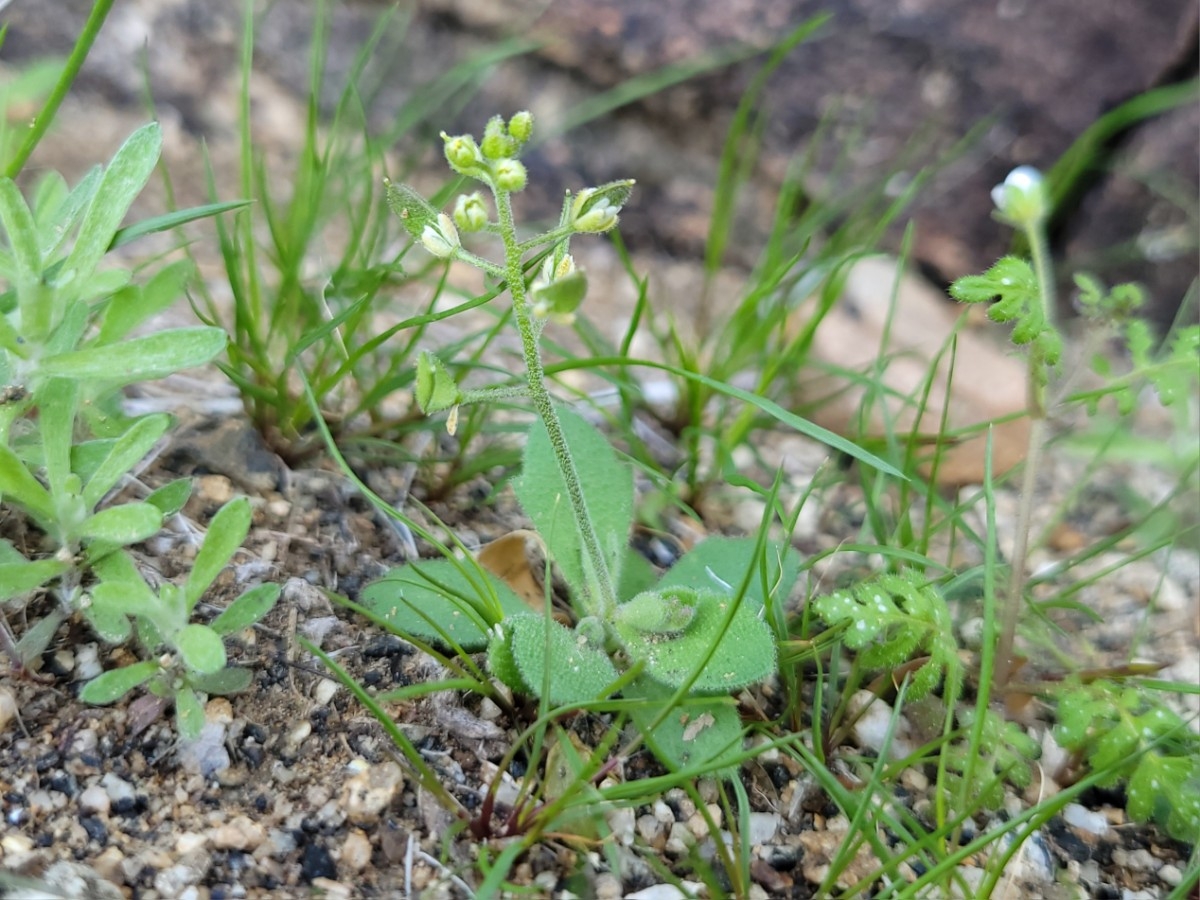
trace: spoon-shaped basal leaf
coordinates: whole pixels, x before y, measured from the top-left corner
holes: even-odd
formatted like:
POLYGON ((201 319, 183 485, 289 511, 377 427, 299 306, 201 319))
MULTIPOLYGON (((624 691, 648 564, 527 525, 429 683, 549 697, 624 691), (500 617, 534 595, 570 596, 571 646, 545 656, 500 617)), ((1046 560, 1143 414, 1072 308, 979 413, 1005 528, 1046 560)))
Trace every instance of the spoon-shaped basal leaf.
POLYGON ((494 675, 516 689, 540 696, 548 686, 546 697, 556 707, 586 702, 607 696, 607 689, 617 680, 618 674, 607 654, 580 634, 543 615, 525 613, 506 618, 492 634, 492 644, 489 648, 489 665, 494 675), (514 667, 520 679, 519 686, 510 682, 514 667))
POLYGON ((495 597, 480 597, 479 584, 468 578, 455 563, 449 560, 430 560, 406 565, 393 570, 364 588, 359 602, 386 620, 400 632, 445 648, 456 644, 468 653, 484 650, 489 640, 487 630, 505 616, 528 611, 529 607, 501 580, 486 572, 476 573, 475 579, 485 579, 495 597))
POLYGON ((734 757, 742 750, 743 726, 735 704, 731 698, 686 698, 659 720, 665 704, 675 691, 649 678, 641 677, 624 688, 623 693, 627 699, 648 701, 630 707, 631 718, 651 750, 670 769, 677 770, 693 766, 720 768, 723 774, 733 774, 734 757))
MULTIPOLYGON (((604 436, 578 415, 563 408, 560 413, 562 427, 570 453, 574 459, 586 505, 596 530, 612 581, 619 583, 633 512, 633 481, 630 467, 622 463, 604 436)), ((567 582, 576 591, 581 591, 587 583, 580 536, 562 475, 545 427, 538 421, 531 427, 525 451, 522 476, 513 482, 519 501, 547 545, 567 582)))
POLYGON ((773 633, 760 616, 760 608, 744 601, 735 605, 735 598, 713 591, 694 593, 694 613, 685 630, 675 634, 644 631, 629 622, 617 620, 615 630, 632 660, 644 662, 644 675, 674 689, 690 682, 691 693, 706 694, 727 693, 761 681, 776 671, 776 645, 773 633))

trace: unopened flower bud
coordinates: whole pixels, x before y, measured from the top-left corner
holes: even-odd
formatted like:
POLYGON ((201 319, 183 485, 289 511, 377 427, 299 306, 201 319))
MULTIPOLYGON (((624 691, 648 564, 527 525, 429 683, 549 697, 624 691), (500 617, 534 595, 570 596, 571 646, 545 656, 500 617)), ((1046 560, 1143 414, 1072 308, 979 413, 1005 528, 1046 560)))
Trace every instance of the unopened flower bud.
POLYGON ((520 111, 511 118, 508 124, 508 131, 512 138, 518 142, 523 144, 529 140, 532 134, 533 122, 533 115, 528 111, 520 111))
POLYGON ((444 150, 446 158, 452 168, 461 174, 468 175, 478 174, 483 164, 483 157, 473 138, 469 135, 451 136, 443 132, 442 137, 445 143, 444 150))
POLYGON ((517 149, 517 144, 509 135, 503 120, 500 116, 494 116, 487 123, 481 145, 481 149, 484 156, 489 159, 496 160, 504 159, 513 156, 517 149))
POLYGON ((458 228, 465 232, 478 232, 488 225, 488 212, 480 192, 475 192, 468 195, 461 195, 457 198, 453 216, 454 221, 458 228))
POLYGON ((439 258, 448 258, 454 255, 461 245, 457 230, 451 218, 444 213, 439 213, 437 225, 426 225, 421 233, 420 240, 427 251, 439 258))
POLYGON ((497 188, 509 192, 518 192, 525 187, 527 180, 527 172, 524 165, 515 159, 499 159, 493 165, 492 171, 494 182, 497 188))
POLYGON ((1010 172, 1003 184, 992 188, 992 198, 1000 218, 1013 225, 1024 228, 1035 226, 1044 221, 1049 213, 1049 202, 1042 174, 1037 169, 1030 166, 1020 166, 1010 172))

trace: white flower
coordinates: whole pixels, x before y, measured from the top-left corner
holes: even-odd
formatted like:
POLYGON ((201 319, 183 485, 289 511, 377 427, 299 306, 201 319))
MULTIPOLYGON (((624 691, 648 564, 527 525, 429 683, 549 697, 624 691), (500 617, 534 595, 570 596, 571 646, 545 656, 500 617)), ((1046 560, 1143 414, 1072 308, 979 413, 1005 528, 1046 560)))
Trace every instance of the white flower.
POLYGON ((1005 220, 1018 226, 1027 227, 1044 219, 1048 213, 1049 206, 1045 190, 1044 179, 1039 170, 1030 166, 1019 166, 1010 172, 1003 183, 994 187, 991 194, 995 206, 1000 216, 1005 220))
POLYGON ((461 245, 458 232, 451 218, 444 213, 439 213, 437 226, 430 224, 424 227, 420 239, 426 250, 438 258, 448 258, 453 256, 461 245))

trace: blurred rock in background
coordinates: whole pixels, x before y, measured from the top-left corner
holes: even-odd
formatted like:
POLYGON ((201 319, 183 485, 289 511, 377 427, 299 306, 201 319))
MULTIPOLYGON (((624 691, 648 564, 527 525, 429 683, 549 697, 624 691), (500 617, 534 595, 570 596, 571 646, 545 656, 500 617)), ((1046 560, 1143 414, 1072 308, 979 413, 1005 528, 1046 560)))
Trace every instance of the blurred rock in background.
MULTIPOLYGON (((1144 90, 1197 77, 1197 9, 1185 0, 999 0, 990 4, 960 0, 659 0, 653 4, 603 0, 424 0, 400 6, 395 20, 408 34, 379 54, 367 72, 379 91, 374 111, 381 126, 420 90, 450 68, 509 39, 537 42, 531 51, 498 64, 475 93, 446 97, 444 127, 478 130, 489 114, 529 107, 551 129, 601 92, 669 66, 685 64, 734 46, 766 49, 808 18, 828 11, 829 22, 785 59, 762 97, 763 147, 727 261, 748 267, 756 257, 789 163, 823 129, 823 142, 803 186, 813 198, 827 201, 874 180, 896 192, 923 167, 954 151, 917 197, 915 259, 940 282, 984 268, 1009 248, 1010 232, 991 219, 990 188, 1017 164, 1048 168, 1101 115, 1144 90)), ((145 91, 149 83, 159 116, 180 146, 166 153, 183 196, 203 190, 197 138, 205 138, 219 165, 236 147, 236 104, 243 3, 238 0, 124 0, 116 4, 63 115, 60 129, 76 139, 48 143, 34 163, 78 170, 105 157, 136 121, 146 118, 145 91)), ((552 184, 570 188, 633 174, 639 182, 637 199, 622 216, 622 233, 632 248, 664 250, 683 259, 703 252, 721 147, 734 110, 763 61, 759 54, 636 101, 542 145, 528 160, 531 170, 554 167, 552 184)), ((1101 148, 1092 171, 1056 223, 1055 242, 1067 265, 1085 267, 1108 280, 1135 279, 1147 285, 1158 321, 1168 322, 1197 276, 1200 105, 1194 102, 1169 114, 1137 124, 1101 148)), ((302 138, 313 2, 280 0, 261 6, 252 103, 259 147, 283 161, 302 138)), ((92 4, 86 0, 14 0, 0 15, 10 29, 2 51, 4 67, 68 51, 92 4)), ((385 3, 332 3, 327 105, 385 3)), ((435 157, 435 130, 409 135, 407 151, 435 157)), ((560 193, 524 201, 553 216, 560 193)))

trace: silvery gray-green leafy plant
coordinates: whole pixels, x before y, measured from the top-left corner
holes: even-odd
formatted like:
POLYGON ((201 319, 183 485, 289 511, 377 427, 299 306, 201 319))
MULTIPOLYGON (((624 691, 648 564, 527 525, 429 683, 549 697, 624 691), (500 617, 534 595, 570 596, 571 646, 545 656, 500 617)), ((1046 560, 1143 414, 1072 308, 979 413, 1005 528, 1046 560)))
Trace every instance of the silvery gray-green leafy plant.
POLYGON ((161 149, 161 129, 152 123, 131 134, 106 167, 95 167, 73 189, 55 172, 42 177, 27 200, 12 178, 0 178, 0 288, 0 501, 22 512, 44 534, 44 547, 29 555, 0 540, 0 602, 24 601, 40 590, 56 598, 54 609, 16 641, 6 625, 0 631, 7 652, 19 666, 40 654, 65 619, 81 613, 106 640, 125 640, 131 616, 156 628, 158 640, 142 640, 151 649, 164 642, 178 651, 188 671, 211 676, 216 655, 212 641, 184 621, 213 574, 192 576, 182 607, 162 591, 155 607, 123 548, 152 537, 187 500, 190 488, 186 481, 172 482, 139 501, 109 503, 109 496, 169 430, 172 418, 161 413, 131 419, 122 411, 120 388, 211 361, 224 348, 227 338, 221 328, 177 327, 134 337, 135 330, 180 298, 191 271, 184 262, 168 265, 142 283, 126 268, 102 263, 111 249, 139 236, 231 208, 231 204, 193 209, 120 228, 124 217, 156 167, 161 149), (97 574, 102 582, 93 588, 88 585, 97 574))
POLYGON ((564 707, 604 700, 617 692, 635 701, 631 715, 648 744, 667 765, 721 767, 741 749, 742 724, 730 694, 773 676, 777 663, 776 637, 766 618, 785 600, 800 567, 795 551, 764 541, 712 538, 701 543, 659 579, 628 547, 634 500, 632 471, 595 427, 554 400, 546 385, 539 341, 548 322, 570 322, 586 295, 587 279, 568 251, 576 233, 602 233, 614 227, 634 182, 620 181, 566 195, 558 225, 531 239, 517 237, 510 197, 525 186, 528 175, 518 156, 532 133, 532 116, 522 111, 507 121, 494 116, 479 143, 472 137, 443 135, 450 168, 483 184, 491 192, 494 214, 478 191, 458 197, 452 215, 438 211, 407 185, 388 184, 389 202, 411 235, 436 257, 466 261, 508 285, 524 354, 525 384, 466 391, 455 384, 445 364, 430 352, 420 355, 416 376, 416 398, 424 412, 448 411, 451 429, 461 405, 517 395, 527 397, 538 416, 529 431, 516 494, 569 588, 574 621, 570 626, 525 605, 503 582, 470 563, 451 558, 410 564, 395 570, 364 590, 363 603, 413 638, 466 653, 486 650, 492 675, 518 692, 564 707), (504 248, 504 263, 496 264, 463 247, 461 232, 497 235, 504 248), (536 275, 527 283, 525 269, 532 260, 536 275))

